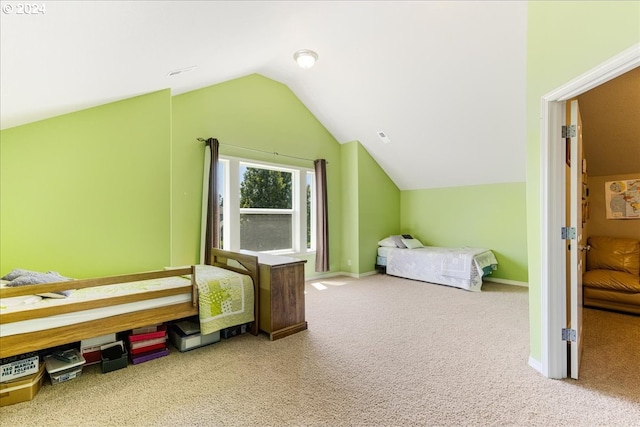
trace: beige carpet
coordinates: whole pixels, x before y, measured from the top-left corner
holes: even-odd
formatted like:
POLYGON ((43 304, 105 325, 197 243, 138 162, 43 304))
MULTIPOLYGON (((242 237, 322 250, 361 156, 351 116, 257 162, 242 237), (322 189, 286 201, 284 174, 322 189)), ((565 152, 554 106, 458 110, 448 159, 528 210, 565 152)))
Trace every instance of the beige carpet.
POLYGON ((459 426, 505 425, 510 426, 640 426, 640 317, 585 309, 584 320, 586 331, 581 380, 548 380, 528 366, 529 344, 527 288, 485 282, 482 294, 385 276, 375 276, 361 279, 339 278, 321 281, 328 289, 320 290, 307 283, 307 318, 310 330, 273 342, 262 336, 243 335, 183 354, 172 348, 170 356, 102 375, 97 366, 86 367, 80 378, 53 386, 47 382, 32 402, 0 408, 0 426, 459 426))

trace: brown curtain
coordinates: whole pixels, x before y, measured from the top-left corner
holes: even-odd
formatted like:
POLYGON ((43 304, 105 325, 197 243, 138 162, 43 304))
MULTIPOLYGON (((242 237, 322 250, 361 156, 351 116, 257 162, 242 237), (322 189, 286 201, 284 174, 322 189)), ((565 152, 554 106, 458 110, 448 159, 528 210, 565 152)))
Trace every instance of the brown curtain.
POLYGON ((211 159, 209 167, 207 210, 205 241, 204 250, 205 252, 204 263, 211 265, 211 248, 219 248, 220 241, 219 212, 218 177, 219 144, 218 140, 214 138, 210 138, 206 140, 206 147, 211 151, 211 159))
POLYGON ((329 271, 330 267, 329 258, 329 240, 328 219, 327 196, 326 173, 326 159, 319 159, 314 161, 316 192, 316 207, 317 211, 316 238, 316 261, 315 272, 324 272, 329 271))

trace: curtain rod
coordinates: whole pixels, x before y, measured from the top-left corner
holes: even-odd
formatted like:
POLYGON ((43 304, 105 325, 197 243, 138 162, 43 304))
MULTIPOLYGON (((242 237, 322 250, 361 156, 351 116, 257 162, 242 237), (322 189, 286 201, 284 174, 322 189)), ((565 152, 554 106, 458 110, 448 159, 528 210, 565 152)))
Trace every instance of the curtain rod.
MULTIPOLYGON (((232 147, 241 149, 266 154, 270 154, 278 156, 313 162, 316 160, 307 158, 294 156, 283 154, 276 152, 272 152, 256 149, 239 146, 223 143, 219 143, 219 145, 224 146, 232 147)), ((198 141, 203 142, 207 142, 207 140, 203 138, 197 138, 198 141)), ((328 164, 330 162, 325 162, 328 164)))

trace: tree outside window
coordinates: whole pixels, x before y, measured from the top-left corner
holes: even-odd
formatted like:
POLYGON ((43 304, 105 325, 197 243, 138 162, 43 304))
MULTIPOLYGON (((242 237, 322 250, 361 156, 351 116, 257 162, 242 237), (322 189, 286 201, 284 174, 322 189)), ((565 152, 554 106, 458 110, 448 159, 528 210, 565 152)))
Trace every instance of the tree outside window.
POLYGON ((293 199, 292 172, 255 167, 242 167, 240 185, 240 248, 255 251, 269 251, 291 249, 293 245, 293 199))

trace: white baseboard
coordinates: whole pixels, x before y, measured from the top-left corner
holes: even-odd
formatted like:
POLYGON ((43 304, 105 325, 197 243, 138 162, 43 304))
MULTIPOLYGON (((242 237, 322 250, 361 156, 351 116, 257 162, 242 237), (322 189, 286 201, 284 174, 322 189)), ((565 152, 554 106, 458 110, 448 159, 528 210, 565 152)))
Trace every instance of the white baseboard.
POLYGON ((528 287, 528 283, 526 282, 515 281, 511 280, 498 278, 494 278, 489 276, 484 278, 483 277, 483 281, 487 281, 504 284, 517 286, 528 287))
POLYGON ((367 272, 357 275, 358 278, 370 276, 378 274, 378 272, 374 270, 374 271, 367 272))
POLYGON ((369 272, 361 273, 361 274, 346 272, 332 272, 306 277, 305 281, 321 280, 338 276, 345 276, 355 278, 360 278, 374 275, 379 273, 376 271, 371 271, 369 272))
MULTIPOLYGON (((307 281, 314 280, 320 280, 333 277, 340 276, 345 276, 355 278, 361 278, 374 275, 379 274, 376 270, 359 274, 355 273, 345 272, 332 272, 311 276, 306 278, 307 281)), ((524 287, 528 287, 528 283, 526 282, 515 281, 511 280, 498 278, 489 277, 483 278, 483 281, 487 281, 504 284, 524 287)))
POLYGON ((542 374, 542 366, 541 362, 540 362, 532 357, 533 356, 529 356, 528 363, 528 365, 537 371, 542 374))
POLYGON ((355 278, 359 277, 357 275, 353 273, 341 272, 327 272, 329 273, 324 273, 305 277, 305 281, 310 281, 321 280, 335 277, 340 276, 346 276, 355 278))

